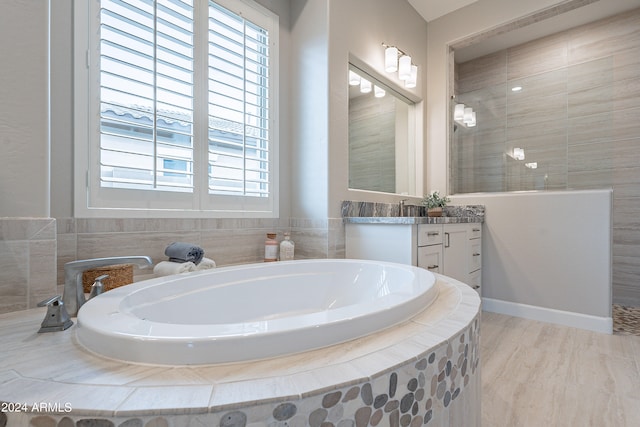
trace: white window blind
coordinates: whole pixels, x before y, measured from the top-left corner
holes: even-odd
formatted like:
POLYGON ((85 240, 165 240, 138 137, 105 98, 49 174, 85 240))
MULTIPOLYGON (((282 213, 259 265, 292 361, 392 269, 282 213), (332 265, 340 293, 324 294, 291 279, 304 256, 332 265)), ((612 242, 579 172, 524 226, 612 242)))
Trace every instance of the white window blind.
POLYGON ((211 192, 219 194, 236 194, 263 197, 269 194, 269 43, 267 31, 233 14, 214 3, 209 4, 209 93, 208 100, 209 122, 209 187, 211 192))
MULTIPOLYGON (((87 67, 88 105, 87 207, 101 209, 161 209, 241 213, 247 210, 274 217, 274 140, 277 133, 273 92, 276 86, 273 81, 277 72, 273 60, 277 45, 277 17, 259 6, 236 0, 99 0, 95 2, 77 2, 76 8, 87 8, 88 58, 95 49, 98 60, 87 67)), ((76 112, 76 121, 83 115, 76 112)))
POLYGON ((103 0, 100 16, 100 100, 101 104, 100 167, 101 187, 156 189, 170 191, 193 191, 193 116, 194 45, 193 3, 188 1, 172 0, 145 1, 141 0, 103 0))

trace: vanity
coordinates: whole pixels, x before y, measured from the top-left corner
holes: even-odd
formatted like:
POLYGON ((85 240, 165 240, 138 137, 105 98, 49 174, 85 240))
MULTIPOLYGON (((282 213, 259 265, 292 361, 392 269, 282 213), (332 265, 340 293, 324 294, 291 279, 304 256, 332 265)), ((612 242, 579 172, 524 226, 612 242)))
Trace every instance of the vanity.
POLYGON ((481 294, 482 249, 482 226, 484 219, 484 208, 475 206, 454 206, 446 207, 445 216, 439 217, 413 216, 393 216, 394 210, 388 209, 389 216, 381 215, 383 210, 370 209, 366 216, 356 215, 368 209, 359 208, 353 209, 343 208, 343 219, 345 223, 345 232, 346 258, 365 259, 408 264, 428 269, 433 272, 446 275, 467 284, 481 294))

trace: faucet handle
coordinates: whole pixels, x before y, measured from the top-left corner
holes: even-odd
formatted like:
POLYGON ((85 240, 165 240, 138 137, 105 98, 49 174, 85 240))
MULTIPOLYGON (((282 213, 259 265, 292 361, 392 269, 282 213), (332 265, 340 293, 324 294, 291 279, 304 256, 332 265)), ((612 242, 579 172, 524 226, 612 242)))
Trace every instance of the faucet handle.
POLYGON ((61 302, 62 295, 57 295, 52 297, 51 297, 42 301, 37 304, 38 307, 43 307, 51 305, 57 302, 61 302))
POLYGON ((108 278, 110 276, 105 274, 97 277, 94 279, 94 283, 92 284, 90 293, 89 298, 90 299, 104 292, 104 286, 102 282, 102 281, 108 278))
POLYGON ((47 312, 39 330, 38 333, 60 331, 68 329, 69 327, 73 325, 73 321, 71 320, 62 300, 60 295, 56 295, 37 304, 37 306, 42 307, 47 306, 47 312))

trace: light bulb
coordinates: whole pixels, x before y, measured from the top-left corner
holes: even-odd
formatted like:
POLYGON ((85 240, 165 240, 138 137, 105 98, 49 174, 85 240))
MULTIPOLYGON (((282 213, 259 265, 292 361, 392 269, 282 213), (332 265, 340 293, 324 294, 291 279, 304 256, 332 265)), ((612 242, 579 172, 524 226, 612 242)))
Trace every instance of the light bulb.
POLYGON ((395 47, 387 47, 385 50, 385 71, 389 72, 393 72, 397 71, 398 67, 398 49, 395 47))

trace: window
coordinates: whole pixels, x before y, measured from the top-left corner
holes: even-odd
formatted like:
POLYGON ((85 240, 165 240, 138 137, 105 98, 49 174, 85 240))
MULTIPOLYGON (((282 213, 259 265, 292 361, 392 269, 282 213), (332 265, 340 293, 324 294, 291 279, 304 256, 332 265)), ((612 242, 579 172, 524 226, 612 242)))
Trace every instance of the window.
POLYGON ((91 2, 76 2, 76 19, 86 37, 77 37, 76 43, 86 50, 87 64, 76 65, 76 123, 87 123, 87 129, 76 129, 76 162, 80 178, 76 180, 76 216, 128 216, 136 213, 159 216, 277 216, 276 199, 277 106, 274 100, 277 87, 277 17, 260 6, 239 0, 100 0, 91 2))

